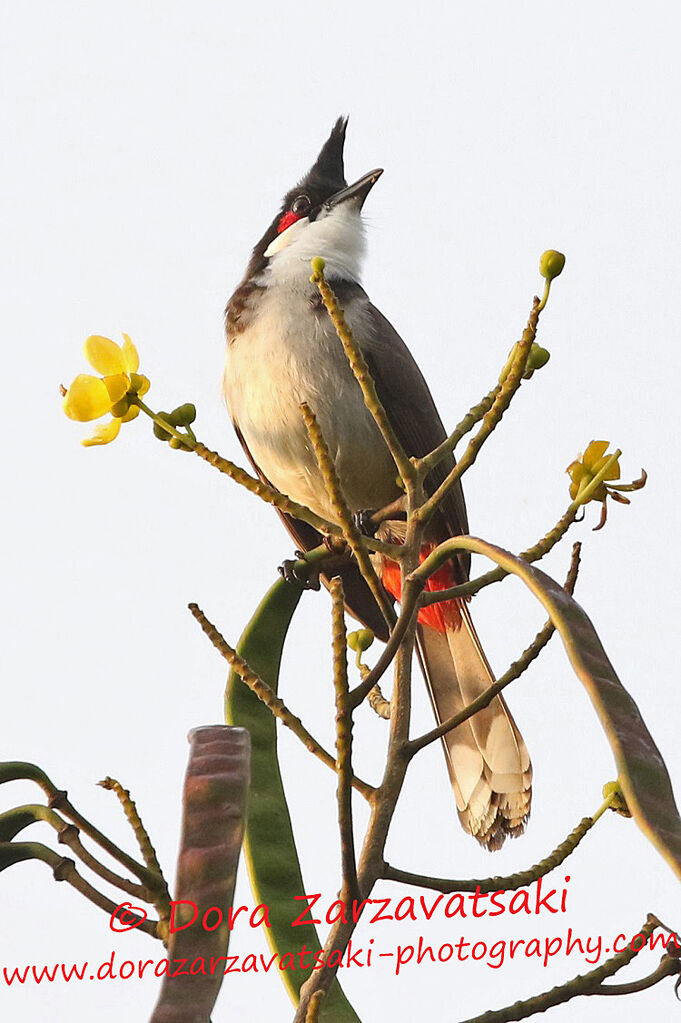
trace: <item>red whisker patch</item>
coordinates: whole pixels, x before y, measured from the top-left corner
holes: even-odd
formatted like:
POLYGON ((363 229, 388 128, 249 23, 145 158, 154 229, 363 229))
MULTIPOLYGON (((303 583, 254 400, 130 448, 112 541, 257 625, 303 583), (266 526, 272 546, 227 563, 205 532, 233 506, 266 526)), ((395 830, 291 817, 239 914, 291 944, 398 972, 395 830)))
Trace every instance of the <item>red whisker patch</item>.
POLYGON ((280 234, 294 223, 301 219, 301 216, 291 211, 287 211, 281 218, 277 227, 277 233, 280 234))

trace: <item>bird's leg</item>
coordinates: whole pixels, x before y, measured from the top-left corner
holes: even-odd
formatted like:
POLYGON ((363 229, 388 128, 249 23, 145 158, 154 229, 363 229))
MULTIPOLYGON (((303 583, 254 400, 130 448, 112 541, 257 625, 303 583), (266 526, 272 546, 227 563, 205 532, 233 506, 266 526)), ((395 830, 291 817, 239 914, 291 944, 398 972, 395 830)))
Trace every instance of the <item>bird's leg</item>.
POLYGON ((277 568, 286 583, 298 586, 305 590, 319 590, 321 585, 320 580, 320 563, 301 565, 301 561, 305 562, 305 552, 296 549, 294 559, 285 559, 277 568))
POLYGON ((304 589, 319 590, 321 584, 320 577, 322 573, 329 574, 347 564, 351 557, 349 549, 342 538, 328 535, 324 540, 324 545, 328 551, 328 555, 311 563, 307 561, 307 555, 305 551, 295 550, 295 559, 286 559, 277 569, 287 583, 299 586, 304 589))

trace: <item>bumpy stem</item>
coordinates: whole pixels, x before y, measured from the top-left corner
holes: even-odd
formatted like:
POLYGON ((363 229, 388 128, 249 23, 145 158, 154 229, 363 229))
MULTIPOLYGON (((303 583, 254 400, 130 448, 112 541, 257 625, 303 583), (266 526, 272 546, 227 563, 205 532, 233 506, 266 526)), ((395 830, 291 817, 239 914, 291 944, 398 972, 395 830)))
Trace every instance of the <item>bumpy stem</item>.
POLYGON ((546 857, 530 868, 507 876, 496 876, 484 879, 447 879, 424 875, 397 869, 386 863, 383 870, 383 878, 420 887, 431 889, 447 894, 457 892, 478 892, 486 894, 502 891, 509 891, 528 886, 555 869, 570 856, 587 833, 600 818, 607 808, 615 802, 617 797, 617 790, 613 790, 606 798, 593 816, 584 818, 563 841, 546 857))
POLYGON ((461 458, 433 494, 415 513, 418 521, 427 522, 446 494, 454 487, 461 477, 474 463, 481 448, 500 421, 521 384, 531 347, 535 339, 539 313, 539 299, 535 298, 528 322, 521 339, 517 344, 515 358, 507 376, 500 388, 490 409, 484 416, 479 430, 469 442, 461 458))
MULTIPOLYGON (((332 770, 336 771, 336 761, 307 730, 300 719, 293 714, 266 682, 261 679, 228 643, 195 603, 190 603, 189 609, 213 645, 252 691, 270 711, 277 718, 304 744, 306 748, 332 770)), ((369 801, 375 792, 374 788, 353 775, 352 785, 369 801)))
MULTIPOLYGON (((555 624, 549 619, 532 642, 519 657, 500 678, 463 709, 423 735, 409 743, 409 751, 412 756, 431 743, 449 732, 489 705, 494 698, 511 683, 520 677, 529 666, 540 654, 555 632, 555 624)), ((564 589, 572 596, 576 582, 579 568, 581 544, 577 543, 573 547, 571 563, 564 589)))
POLYGON ((639 933, 645 938, 636 949, 630 947, 607 960, 604 964, 586 974, 577 976, 567 983, 524 1001, 518 1001, 513 1005, 499 1010, 486 1012, 462 1023, 515 1023, 535 1014, 544 1012, 557 1005, 562 1004, 580 995, 595 995, 607 993, 602 982, 630 963, 641 950, 647 945, 647 940, 660 922, 651 913, 639 933))
POLYGON ((317 287, 325 307, 331 319, 352 370, 362 390, 366 407, 373 417, 391 453, 399 473, 407 487, 416 480, 416 472, 413 462, 407 455, 392 426, 380 399, 366 360, 347 323, 344 313, 333 291, 324 277, 324 264, 322 260, 315 260, 313 273, 310 279, 317 287))
POLYGON ((170 916, 170 893, 154 848, 149 835, 141 819, 135 803, 132 799, 129 792, 115 779, 108 776, 100 783, 102 787, 115 793, 120 803, 136 838, 145 863, 150 870, 157 874, 160 880, 160 886, 154 900, 161 919, 166 921, 170 916))
POLYGON ((492 408, 501 390, 501 384, 497 384, 477 405, 473 406, 456 427, 452 433, 435 449, 416 463, 417 470, 426 475, 447 456, 453 452, 460 441, 492 408))
POLYGON ((356 560, 361 573, 370 589, 388 625, 393 625, 396 619, 395 613, 383 587, 377 576, 365 545, 364 539, 355 522, 346 500, 332 459, 318 422, 308 403, 302 403, 300 408, 330 500, 344 536, 356 560))
POLYGON ((349 701, 346 649, 346 634, 344 616, 344 594, 341 579, 335 576, 331 581, 333 667, 336 713, 336 768, 338 777, 337 796, 342 868, 342 884, 341 898, 347 905, 359 896, 353 829, 352 798, 352 711, 349 701))

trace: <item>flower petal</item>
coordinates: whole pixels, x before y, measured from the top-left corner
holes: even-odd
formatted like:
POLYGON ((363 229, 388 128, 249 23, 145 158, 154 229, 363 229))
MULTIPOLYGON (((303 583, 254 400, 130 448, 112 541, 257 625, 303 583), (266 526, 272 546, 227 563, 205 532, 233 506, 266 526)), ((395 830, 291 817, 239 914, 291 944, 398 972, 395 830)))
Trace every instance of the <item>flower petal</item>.
POLYGON ((120 430, 120 419, 111 419, 110 421, 97 427, 94 434, 90 437, 81 441, 82 445, 87 447, 92 446, 98 446, 110 443, 117 437, 120 430))
POLYGON ((585 473, 585 469, 583 465, 580 461, 573 461, 567 468, 566 470, 573 482, 578 484, 581 480, 585 473))
POLYGON ((135 405, 131 405, 127 412, 122 416, 120 421, 125 423, 129 422, 133 420, 138 416, 140 411, 139 407, 135 405))
POLYGON ((609 441, 594 441, 590 442, 585 452, 582 460, 584 465, 589 469, 593 469, 595 463, 603 457, 609 445, 609 441))
POLYGON ((131 377, 131 389, 141 396, 145 395, 148 391, 150 387, 150 381, 146 376, 132 372, 131 377))
POLYGON ((111 400, 112 405, 120 401, 127 392, 130 386, 130 381, 128 376, 124 373, 120 373, 113 375, 104 377, 103 382, 107 390, 111 400))
POLYGON ((63 400, 63 409, 67 416, 73 420, 82 422, 89 421, 99 418, 107 413, 113 404, 106 386, 100 378, 85 374, 80 374, 74 379, 63 400))
POLYGON ((110 339, 102 336, 92 335, 86 339, 84 346, 85 355, 92 367, 103 376, 113 375, 125 372, 126 366, 125 358, 123 349, 110 339))
POLYGON ((139 356, 136 348, 128 334, 123 333, 124 342, 122 348, 125 364, 125 368, 129 374, 137 373, 139 366, 139 356))

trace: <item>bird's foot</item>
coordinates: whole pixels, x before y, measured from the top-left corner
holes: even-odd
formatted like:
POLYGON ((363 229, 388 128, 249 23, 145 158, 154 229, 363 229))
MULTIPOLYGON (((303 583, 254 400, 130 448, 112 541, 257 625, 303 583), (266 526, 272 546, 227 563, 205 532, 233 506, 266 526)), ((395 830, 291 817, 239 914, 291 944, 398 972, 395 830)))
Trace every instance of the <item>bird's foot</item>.
POLYGON ((297 559, 287 559, 278 567, 278 571, 286 583, 299 586, 303 589, 319 590, 321 585, 320 578, 320 571, 318 565, 301 565, 301 560, 304 560, 304 552, 296 551, 297 559))
POLYGON ((373 538, 377 531, 378 525, 373 519, 376 510, 364 509, 353 513, 353 520, 356 526, 362 535, 373 538))

